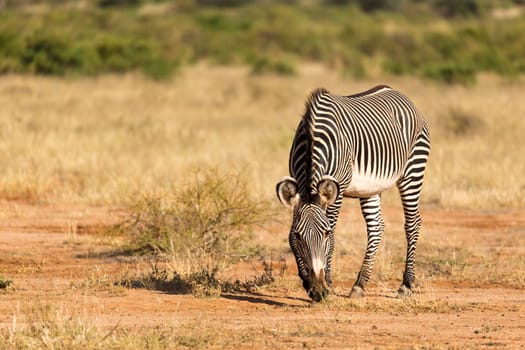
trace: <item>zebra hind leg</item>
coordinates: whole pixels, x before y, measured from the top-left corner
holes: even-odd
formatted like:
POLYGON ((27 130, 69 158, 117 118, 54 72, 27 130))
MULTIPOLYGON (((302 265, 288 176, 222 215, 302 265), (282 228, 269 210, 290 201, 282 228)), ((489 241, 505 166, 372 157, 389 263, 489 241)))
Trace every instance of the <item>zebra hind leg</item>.
POLYGON ((404 296, 411 296, 415 280, 415 269, 414 271, 416 247, 419 236, 419 232, 421 225, 421 218, 419 206, 420 198, 420 194, 422 186, 422 175, 419 179, 415 178, 406 178, 398 183, 398 186, 403 206, 405 221, 404 227, 407 243, 407 248, 405 268, 403 276, 403 281, 398 291, 399 295, 404 296))
POLYGON ((351 297, 361 297, 365 295, 365 286, 368 284, 375 260, 378 247, 381 241, 385 226, 382 216, 380 206, 380 195, 376 195, 371 198, 360 198, 361 210, 367 226, 367 246, 365 256, 359 274, 350 294, 351 297))
POLYGON ((412 188, 409 184, 404 187, 400 186, 401 197, 403 205, 405 220, 405 224, 404 226, 407 243, 407 248, 405 268, 403 276, 403 281, 398 291, 399 295, 404 296, 411 296, 415 278, 415 272, 414 268, 416 247, 419 236, 419 231, 421 224, 421 218, 419 210, 419 194, 421 187, 420 185, 418 191, 410 190, 412 188))

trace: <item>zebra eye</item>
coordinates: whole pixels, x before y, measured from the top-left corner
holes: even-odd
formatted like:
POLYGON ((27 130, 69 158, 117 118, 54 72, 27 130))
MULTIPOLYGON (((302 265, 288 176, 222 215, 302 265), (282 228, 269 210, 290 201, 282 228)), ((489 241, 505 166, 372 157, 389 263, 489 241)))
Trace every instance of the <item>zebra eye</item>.
POLYGON ((302 239, 302 237, 300 233, 298 232, 294 232, 293 234, 295 238, 297 241, 301 241, 302 239))
POLYGON ((324 238, 326 238, 330 237, 330 235, 334 232, 330 230, 326 230, 324 233, 324 238))

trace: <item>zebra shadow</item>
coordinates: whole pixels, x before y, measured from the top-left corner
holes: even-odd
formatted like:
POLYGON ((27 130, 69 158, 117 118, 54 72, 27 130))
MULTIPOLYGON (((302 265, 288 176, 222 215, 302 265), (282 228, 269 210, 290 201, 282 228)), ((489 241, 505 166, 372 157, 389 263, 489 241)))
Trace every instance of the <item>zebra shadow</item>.
POLYGON ((309 305, 313 302, 307 299, 292 297, 277 297, 280 299, 286 299, 297 302, 301 302, 305 304, 289 303, 283 302, 275 300, 276 296, 267 295, 259 293, 241 294, 226 294, 222 293, 220 297, 230 300, 244 301, 256 304, 263 304, 273 306, 282 307, 301 308, 309 305))

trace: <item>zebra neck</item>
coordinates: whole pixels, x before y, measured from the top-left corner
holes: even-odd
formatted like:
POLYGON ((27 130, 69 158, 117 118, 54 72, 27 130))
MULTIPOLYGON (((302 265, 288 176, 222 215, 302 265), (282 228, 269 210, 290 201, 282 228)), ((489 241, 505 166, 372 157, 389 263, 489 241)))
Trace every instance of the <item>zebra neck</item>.
POLYGON ((335 176, 334 162, 328 160, 338 158, 337 152, 341 151, 333 146, 341 143, 337 141, 338 135, 332 131, 339 129, 333 114, 329 109, 331 102, 328 91, 324 89, 318 89, 311 94, 307 104, 307 111, 305 115, 305 129, 308 141, 309 156, 309 160, 307 164, 307 179, 308 187, 303 189, 311 195, 317 194, 317 184, 325 174, 335 176))

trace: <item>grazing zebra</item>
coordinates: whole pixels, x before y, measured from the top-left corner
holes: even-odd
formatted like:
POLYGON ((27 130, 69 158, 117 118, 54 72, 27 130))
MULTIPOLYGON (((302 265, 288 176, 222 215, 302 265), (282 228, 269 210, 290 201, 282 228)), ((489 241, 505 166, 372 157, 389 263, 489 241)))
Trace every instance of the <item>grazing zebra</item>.
POLYGON ((295 256, 299 275, 308 294, 315 302, 327 297, 331 283, 331 263, 334 247, 334 233, 343 197, 359 198, 367 229, 367 245, 363 263, 350 295, 354 297, 364 295, 365 287, 369 281, 376 254, 384 229, 380 206, 380 194, 395 184, 400 192, 404 212, 407 247, 406 261, 402 284, 398 290, 399 295, 411 295, 415 278, 414 267, 416 245, 421 224, 419 201, 423 178, 430 147, 429 131, 425 120, 410 100, 399 92, 383 84, 361 93, 348 96, 338 96, 320 88, 311 94, 306 104, 306 112, 299 123, 291 148, 289 160, 290 175, 283 178, 276 186, 277 196, 284 205, 293 208, 293 219, 289 236, 289 244, 295 256))

